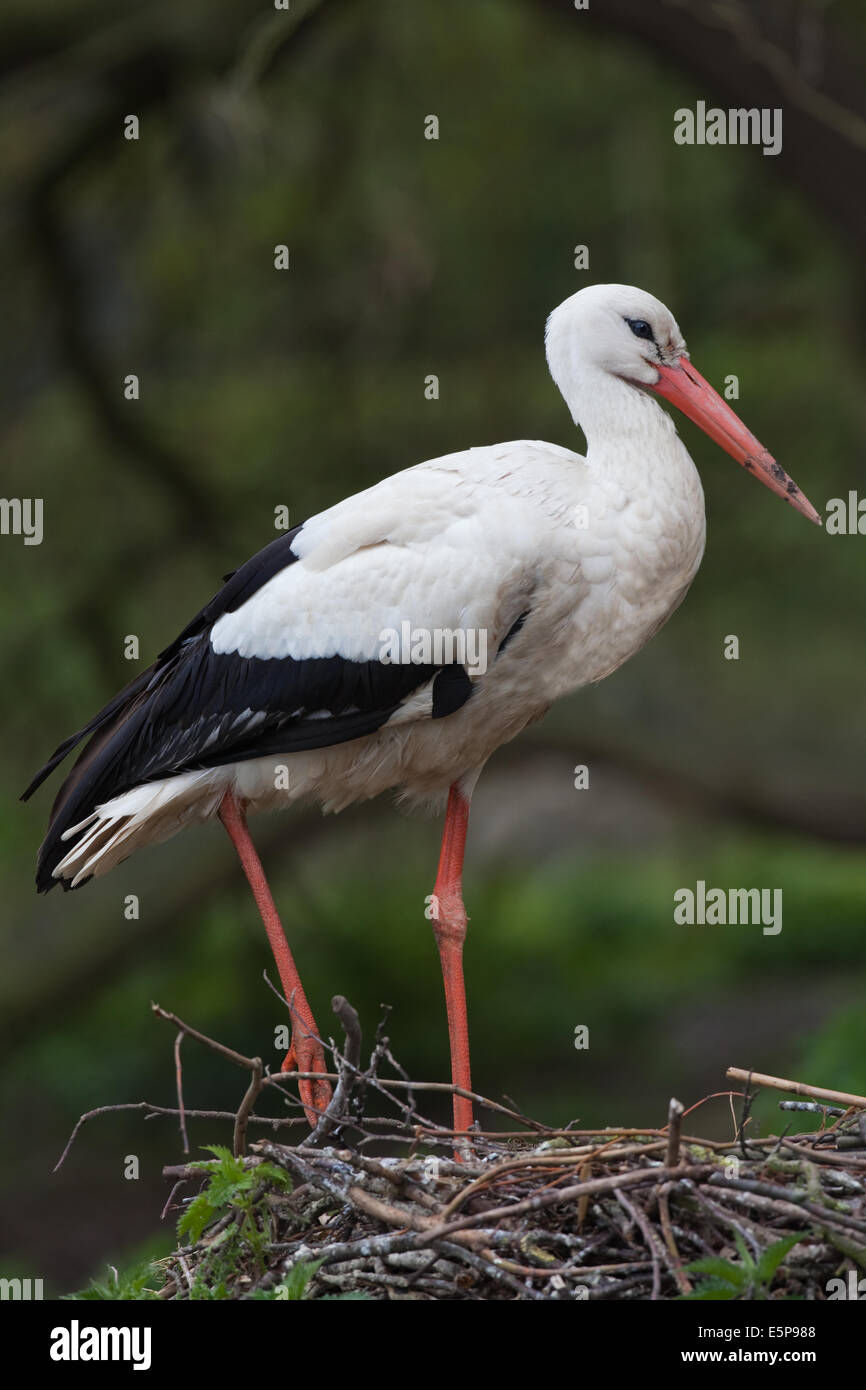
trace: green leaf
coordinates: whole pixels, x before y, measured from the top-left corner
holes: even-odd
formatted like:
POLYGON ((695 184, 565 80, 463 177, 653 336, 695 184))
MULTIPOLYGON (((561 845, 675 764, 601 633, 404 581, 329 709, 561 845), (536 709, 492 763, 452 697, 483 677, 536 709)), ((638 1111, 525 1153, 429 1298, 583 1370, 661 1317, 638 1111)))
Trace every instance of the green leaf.
POLYGON ((158 1292, 165 1282, 165 1272, 160 1263, 147 1258, 118 1275, 111 1271, 105 1281, 93 1280, 87 1288, 61 1297, 64 1301, 151 1300, 158 1299, 158 1292))
POLYGON ((217 1211, 211 1203, 207 1190, 194 1198, 180 1217, 177 1228, 178 1238, 188 1235, 192 1245, 196 1244, 200 1239, 205 1227, 217 1216, 217 1211))
POLYGON ((291 1176, 284 1168, 270 1162, 266 1162, 259 1165, 255 1170, 257 1181, 266 1180, 275 1186, 288 1191, 293 1190, 293 1182, 291 1176))
POLYGON ((737 1298, 737 1291, 729 1284, 713 1278, 703 1282, 692 1292, 681 1296, 681 1301, 732 1300, 737 1298))
POLYGON ((202 1146, 205 1150, 213 1154, 219 1161, 231 1164, 240 1164, 242 1168, 242 1160, 237 1159, 230 1149, 224 1146, 216 1144, 211 1144, 202 1146))
POLYGON ((746 1281, 745 1271, 740 1267, 720 1257, 710 1257, 700 1259, 685 1266, 685 1271, 691 1273, 707 1274, 724 1281, 737 1288, 742 1287, 746 1281))
POLYGON ((756 1269, 756 1281, 769 1285, 789 1251, 805 1237, 805 1233, 800 1233, 780 1240, 767 1248, 761 1256, 756 1269))
POLYGON ((227 1207, 239 1197, 250 1191, 252 1184, 251 1175, 244 1175, 240 1178, 232 1174, 217 1170, 213 1175, 207 1189, 208 1198, 215 1209, 227 1207))
POLYGON ((275 1297, 287 1301, 301 1301, 306 1298, 307 1290, 313 1278, 321 1266, 323 1260, 308 1262, 302 1262, 292 1267, 278 1288, 286 1289, 285 1293, 276 1293, 275 1297))

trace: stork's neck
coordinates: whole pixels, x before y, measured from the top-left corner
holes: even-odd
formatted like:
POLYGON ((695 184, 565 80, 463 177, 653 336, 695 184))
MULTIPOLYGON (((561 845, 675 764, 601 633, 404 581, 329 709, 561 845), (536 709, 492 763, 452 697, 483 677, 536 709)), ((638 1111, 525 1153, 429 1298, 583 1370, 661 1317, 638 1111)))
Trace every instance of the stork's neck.
POLYGON ((645 563, 646 577, 653 583, 660 582, 663 570, 672 583, 690 582, 702 556, 705 532, 704 498, 698 471, 677 434, 674 422, 650 394, 610 373, 594 368, 574 377, 563 394, 576 422, 583 430, 587 441, 586 466, 604 490, 631 499, 641 518, 655 517, 646 534, 670 537, 670 543, 652 550, 645 563))
POLYGON ((637 470, 645 477, 676 465, 684 451, 679 442, 673 421, 651 395, 621 378, 600 369, 588 368, 572 379, 562 391, 575 423, 581 427, 587 439, 587 463, 593 471, 614 473, 625 483, 625 475, 637 470))

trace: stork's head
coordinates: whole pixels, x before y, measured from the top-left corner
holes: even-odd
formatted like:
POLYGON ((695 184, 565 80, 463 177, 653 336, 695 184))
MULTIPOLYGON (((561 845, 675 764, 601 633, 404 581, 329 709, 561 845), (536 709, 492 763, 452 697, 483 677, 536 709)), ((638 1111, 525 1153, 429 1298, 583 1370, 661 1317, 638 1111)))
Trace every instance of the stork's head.
POLYGON ((691 363, 679 325, 665 305, 649 293, 634 287, 613 284, 588 286, 559 305, 547 318, 546 349, 551 374, 568 402, 581 382, 592 389, 586 378, 603 372, 670 401, 736 460, 774 492, 783 497, 809 519, 821 525, 821 517, 798 487, 691 363))

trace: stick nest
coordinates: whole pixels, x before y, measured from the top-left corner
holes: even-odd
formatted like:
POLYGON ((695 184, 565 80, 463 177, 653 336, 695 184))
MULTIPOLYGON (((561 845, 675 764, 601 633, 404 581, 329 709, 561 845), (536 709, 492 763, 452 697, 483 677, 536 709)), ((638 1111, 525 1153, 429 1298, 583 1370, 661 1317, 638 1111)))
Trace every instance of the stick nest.
POLYGON ((325 1043, 334 1059, 335 1097, 312 1134, 308 1133, 292 1085, 294 1074, 265 1075, 260 1059, 236 1054, 155 1005, 154 1013, 178 1027, 175 1049, 178 1107, 117 1107, 178 1116, 185 1137, 187 1116, 232 1119, 235 1151, 222 1150, 209 1165, 185 1163, 163 1170, 175 1183, 165 1209, 181 1213, 181 1245, 161 1266, 161 1299, 365 1298, 376 1300, 646 1300, 684 1297, 824 1300, 829 1281, 866 1271, 866 1109, 807 1100, 781 1102, 782 1110, 820 1115, 820 1130, 758 1139, 749 1136, 753 1086, 735 1094, 740 1110, 730 1142, 708 1141, 681 1133, 683 1107, 672 1100, 666 1125, 657 1129, 553 1130, 512 1107, 473 1095, 476 1108, 508 1128, 476 1130, 464 1137, 428 1118, 419 1107, 430 1092, 452 1092, 450 1085, 411 1082, 393 1058, 381 1023, 369 1061, 362 1069, 360 1031, 354 1010, 339 996, 332 1004, 346 1034, 343 1048, 325 1043), (237 1112, 200 1112, 184 1108, 179 1044, 190 1036, 249 1072, 249 1084, 237 1112), (261 1096, 277 1091, 287 1112, 283 1118, 258 1114, 261 1096), (269 1129, 267 1138, 247 1139, 254 1127, 269 1129), (199 1224, 191 1220, 195 1201, 204 1213, 199 1224), (289 1143, 286 1127, 307 1135, 289 1143))

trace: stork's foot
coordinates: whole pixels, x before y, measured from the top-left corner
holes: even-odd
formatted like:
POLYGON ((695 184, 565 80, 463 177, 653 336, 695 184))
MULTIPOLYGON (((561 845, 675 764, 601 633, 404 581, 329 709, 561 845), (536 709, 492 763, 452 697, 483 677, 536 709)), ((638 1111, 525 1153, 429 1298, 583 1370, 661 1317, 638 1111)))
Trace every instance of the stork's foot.
MULTIPOLYGON (((281 1071, 318 1072, 324 1074, 328 1069, 322 1044, 316 1039, 295 1030, 288 1050, 281 1066, 281 1071)), ((332 1088, 330 1083, 323 1074, 321 1079, 312 1080, 300 1078, 298 1082, 299 1091, 308 1124, 313 1129, 331 1101, 332 1088)))

